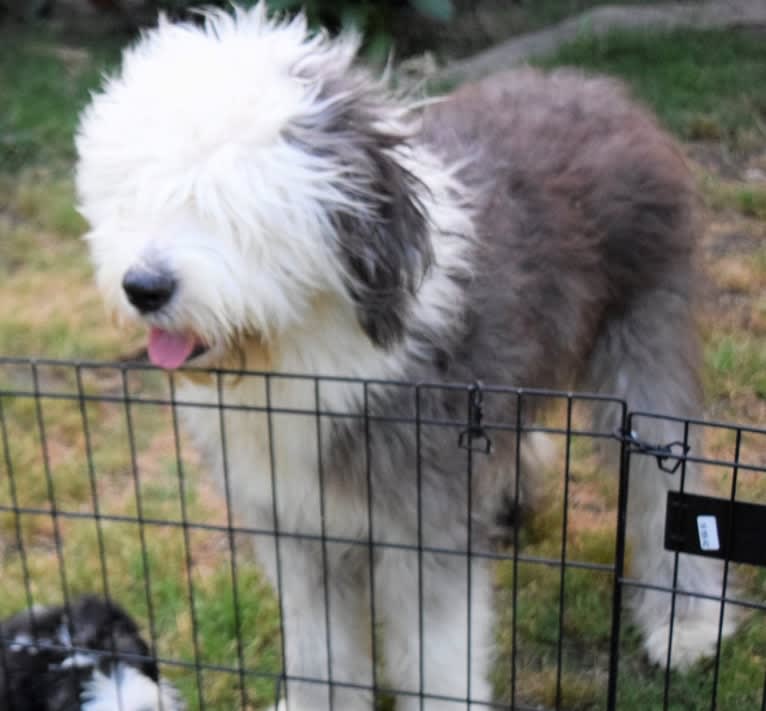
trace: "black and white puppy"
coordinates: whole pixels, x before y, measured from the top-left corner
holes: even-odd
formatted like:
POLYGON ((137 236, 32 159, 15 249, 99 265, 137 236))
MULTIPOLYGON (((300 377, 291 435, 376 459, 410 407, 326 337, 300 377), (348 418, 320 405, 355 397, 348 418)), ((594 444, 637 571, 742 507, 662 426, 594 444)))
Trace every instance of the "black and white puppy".
POLYGON ((70 602, 69 606, 37 607, 22 612, 0 623, 0 708, 10 711, 181 711, 184 707, 176 690, 166 682, 159 679, 158 667, 132 618, 117 605, 94 596, 84 596, 70 602))

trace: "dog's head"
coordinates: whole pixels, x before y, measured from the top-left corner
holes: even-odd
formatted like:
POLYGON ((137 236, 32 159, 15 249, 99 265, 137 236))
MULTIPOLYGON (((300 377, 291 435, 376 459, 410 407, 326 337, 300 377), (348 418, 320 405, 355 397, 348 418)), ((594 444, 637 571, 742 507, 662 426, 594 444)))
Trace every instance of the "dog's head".
POLYGON ((334 39, 310 32, 302 16, 288 22, 268 18, 263 2, 252 10, 209 14, 201 26, 161 22, 125 52, 119 73, 108 80, 83 113, 77 137, 77 185, 81 211, 92 226, 87 236, 99 284, 110 307, 118 315, 144 321, 150 329, 149 354, 154 363, 170 369, 186 364, 221 365, 231 361, 232 352, 272 350, 287 334, 326 313, 358 322, 359 332, 377 347, 388 348, 401 338, 410 301, 433 257, 421 186, 410 170, 413 121, 405 105, 394 100, 378 81, 353 64, 359 41, 349 33, 334 39))

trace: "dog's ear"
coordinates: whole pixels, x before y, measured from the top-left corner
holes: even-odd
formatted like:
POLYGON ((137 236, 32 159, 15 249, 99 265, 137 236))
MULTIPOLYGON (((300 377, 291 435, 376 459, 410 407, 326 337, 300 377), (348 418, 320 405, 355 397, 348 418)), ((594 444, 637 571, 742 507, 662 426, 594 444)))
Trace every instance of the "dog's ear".
POLYGON ((372 341, 380 347, 389 347, 402 339, 412 299, 433 259, 427 214, 421 200, 425 187, 405 166, 402 159, 408 150, 409 132, 398 122, 385 120, 392 109, 384 92, 347 76, 336 81, 324 83, 317 101, 322 108, 304 124, 298 134, 305 149, 328 160, 336 175, 334 187, 336 198, 326 204, 335 235, 335 248, 342 266, 349 294, 354 301, 360 325, 372 341))
POLYGON ((349 292, 354 301, 361 326, 373 342, 382 347, 390 346, 402 338, 412 298, 432 260, 431 246, 426 216, 419 197, 421 187, 416 179, 397 159, 395 152, 385 146, 392 138, 369 127, 366 133, 356 132, 358 156, 350 159, 365 167, 365 190, 352 196, 352 204, 337 210, 333 218, 337 229, 338 249, 345 266, 349 292))

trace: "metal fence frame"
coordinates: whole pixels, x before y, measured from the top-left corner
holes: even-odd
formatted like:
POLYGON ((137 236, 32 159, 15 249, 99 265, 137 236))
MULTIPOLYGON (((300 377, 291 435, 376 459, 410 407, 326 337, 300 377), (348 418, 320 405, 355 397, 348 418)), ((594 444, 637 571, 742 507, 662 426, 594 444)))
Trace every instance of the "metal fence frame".
MULTIPOLYGON (((685 462, 728 468, 732 474, 728 502, 735 505, 740 471, 766 472, 766 467, 740 461, 740 444, 744 434, 766 437, 766 429, 695 419, 670 418, 647 412, 631 412, 624 401, 609 397, 553 391, 485 386, 479 383, 460 385, 395 382, 237 371, 215 371, 220 392, 224 376, 262 377, 267 384, 278 378, 298 378, 314 383, 317 408, 310 410, 248 407, 220 402, 215 404, 180 401, 176 396, 176 376, 167 374, 167 396, 132 394, 128 379, 134 375, 156 370, 145 364, 59 361, 0 357, 0 486, 7 486, 8 505, 0 503, 0 513, 15 516, 15 552, 24 571, 25 592, 30 609, 35 602, 21 524, 23 517, 40 516, 51 518, 56 551, 57 572, 64 605, 69 605, 69 588, 60 523, 62 519, 93 521, 97 528, 103 596, 117 599, 111 592, 102 526, 104 522, 131 523, 138 527, 143 557, 147 555, 146 538, 154 527, 174 527, 183 530, 188 599, 194 647, 194 660, 158 656, 149 566, 144 559, 144 582, 148 616, 144 626, 149 631, 151 658, 161 665, 196 674, 198 692, 202 695, 201 672, 212 671, 238 676, 243 709, 247 706, 246 679, 265 675, 274 680, 276 700, 286 677, 245 667, 239 615, 236 536, 273 536, 278 552, 280 537, 313 538, 306 534, 236 525, 233 519, 228 480, 226 473, 226 525, 189 520, 184 492, 178 416, 180 406, 213 407, 220 412, 221 438, 226 438, 223 413, 230 409, 265 411, 270 421, 273 414, 310 415, 316 417, 318 434, 323 417, 362 417, 366 422, 377 417, 367 410, 369 389, 377 386, 413 388, 417 414, 406 421, 418 430, 424 424, 461 428, 455 447, 464 449, 469 482, 473 458, 490 452, 492 432, 505 427, 518 433, 536 431, 566 437, 563 522, 560 559, 525 557, 514 544, 510 552, 477 554, 511 562, 514 568, 512 597, 514 614, 510 690, 510 703, 490 706, 509 709, 542 708, 526 706, 516 700, 516 614, 519 563, 535 563, 560 568, 556 695, 555 708, 562 708, 561 683, 566 571, 575 568, 610 574, 613 579, 608 679, 605 707, 608 711, 618 709, 618 686, 624 593, 631 588, 647 587, 668 592, 675 599, 678 594, 702 595, 673 586, 653 586, 625 576, 627 502, 632 458, 654 457, 662 469, 677 471, 683 492, 685 462), (569 508, 570 446, 573 435, 614 441, 619 447, 619 482, 616 513, 614 566, 567 559, 567 517, 569 508), (237 641, 237 663, 230 666, 201 662, 195 605, 190 536, 193 531, 215 532, 227 537, 237 641), (181 520, 157 519, 143 514, 135 432, 141 425, 137 407, 144 405, 170 409, 179 480, 181 520), (100 508, 87 407, 96 403, 112 403, 124 407, 137 512, 135 517, 104 513, 100 508), (43 404, 50 399, 77 403, 81 412, 92 507, 88 512, 60 509, 57 504, 55 482, 49 460, 43 404), (4 401, 11 397, 33 401, 47 485, 47 506, 20 506, 17 492, 24 473, 14 472, 4 401), (457 388, 466 392, 465 418, 441 423, 422 420, 418 407, 422 388, 457 388), (329 413, 318 408, 321 382, 347 382, 359 384, 364 391, 365 413, 329 413), (735 455, 732 460, 712 459, 688 449, 689 427, 724 429, 735 437, 735 455), (621 427, 612 433, 574 427, 573 406, 580 403, 604 402, 621 409, 621 427), (525 397, 558 400, 566 407, 565 427, 528 426, 521 420, 525 397), (633 434, 637 418, 666 418, 684 425, 684 441, 675 443, 642 443, 633 434), (517 398, 516 423, 499 423, 482 421, 482 395, 498 393, 517 398), (121 384, 111 392, 92 393, 85 385, 84 374, 98 370, 113 370, 121 384), (49 370, 63 373, 68 384, 55 387, 44 385, 41 371, 49 370), (4 372, 27 373, 16 382, 3 383, 4 372)), ((322 543, 344 543, 369 547, 370 557, 377 546, 391 546, 423 552, 452 553, 468 557, 466 553, 416 546, 375 541, 370 508, 370 532, 365 540, 334 538, 324 534, 312 537, 322 543)), ((766 613, 766 603, 725 595, 730 563, 725 561, 724 596, 709 599, 766 613)), ((724 607, 721 603, 718 647, 713 666, 713 688, 710 708, 715 709, 724 607)), ((400 690, 385 688, 375 681, 373 693, 407 694, 400 690)), ((670 668, 665 669, 664 709, 668 707, 670 668)), ((5 663, 5 647, 13 641, 0 639, 0 665, 5 663)), ((513 521, 513 542, 519 543, 519 518, 513 521)), ((130 662, 148 659, 137 655, 125 655, 130 662)), ((766 710, 766 673, 761 708, 766 710)), ((418 497, 420 493, 420 456, 418 452, 418 497)), ((516 498, 518 502, 520 476, 516 476, 516 498)), ((522 471, 517 447, 517 471, 522 471)), ((100 653, 114 656, 114 648, 100 653)), ((198 699, 201 708, 205 708, 203 697, 198 699)))

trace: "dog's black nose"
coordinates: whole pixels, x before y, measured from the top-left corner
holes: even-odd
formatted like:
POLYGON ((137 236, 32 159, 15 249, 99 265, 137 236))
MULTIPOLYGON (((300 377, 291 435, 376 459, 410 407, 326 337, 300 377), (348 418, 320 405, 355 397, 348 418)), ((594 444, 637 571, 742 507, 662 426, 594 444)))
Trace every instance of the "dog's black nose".
POLYGON ((176 279, 166 271, 151 271, 147 269, 134 267, 128 270, 122 282, 122 286, 130 303, 136 307, 141 313, 149 313, 159 310, 169 302, 176 288, 176 279))

